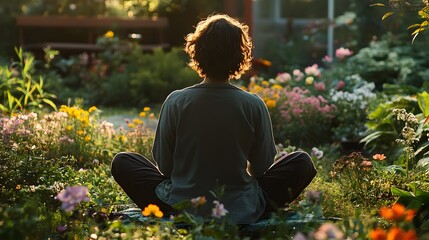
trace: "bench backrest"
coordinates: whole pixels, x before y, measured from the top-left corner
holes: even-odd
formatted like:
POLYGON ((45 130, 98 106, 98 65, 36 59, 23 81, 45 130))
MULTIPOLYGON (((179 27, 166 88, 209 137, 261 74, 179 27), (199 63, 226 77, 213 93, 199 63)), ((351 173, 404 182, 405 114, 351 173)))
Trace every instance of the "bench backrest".
POLYGON ((110 28, 114 27, 125 28, 166 28, 168 25, 168 18, 130 18, 108 17, 101 17, 71 16, 17 16, 17 27, 71 27, 94 28, 110 28))

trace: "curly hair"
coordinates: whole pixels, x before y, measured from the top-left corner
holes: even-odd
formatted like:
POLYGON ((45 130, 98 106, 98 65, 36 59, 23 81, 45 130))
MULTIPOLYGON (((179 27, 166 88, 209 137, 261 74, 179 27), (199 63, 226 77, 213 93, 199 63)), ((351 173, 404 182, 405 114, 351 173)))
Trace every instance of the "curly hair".
POLYGON ((241 23, 225 14, 218 14, 207 17, 209 18, 201 21, 197 24, 195 32, 188 34, 185 38, 186 42, 184 51, 189 55, 190 59, 188 65, 198 73, 202 77, 209 77, 218 80, 230 79, 234 78, 238 79, 246 71, 251 67, 252 55, 251 57, 252 43, 248 31, 248 26, 241 23))

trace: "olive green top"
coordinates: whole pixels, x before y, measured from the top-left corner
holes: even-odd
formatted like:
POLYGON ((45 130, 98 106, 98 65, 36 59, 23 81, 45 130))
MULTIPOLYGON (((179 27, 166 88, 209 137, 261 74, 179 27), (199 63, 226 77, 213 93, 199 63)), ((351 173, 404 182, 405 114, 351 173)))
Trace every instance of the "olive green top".
POLYGON ((168 179, 157 186, 156 193, 159 198, 168 204, 173 205, 183 200, 204 196, 209 200, 206 204, 207 211, 213 208, 213 197, 209 192, 215 190, 218 186, 224 186, 224 192, 219 200, 229 212, 226 217, 233 222, 243 224, 255 222, 262 215, 265 205, 262 190, 253 176, 261 176, 272 165, 276 152, 272 130, 271 120, 266 106, 261 98, 228 83, 201 83, 190 87, 172 92, 162 105, 153 148, 153 156, 160 170, 168 179), (250 164, 252 176, 246 171, 248 160, 250 164))

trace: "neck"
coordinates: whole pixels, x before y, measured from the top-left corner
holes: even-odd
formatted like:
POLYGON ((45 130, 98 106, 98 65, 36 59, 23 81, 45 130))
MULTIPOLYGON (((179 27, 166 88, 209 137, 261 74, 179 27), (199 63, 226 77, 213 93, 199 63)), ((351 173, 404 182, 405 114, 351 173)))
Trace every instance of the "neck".
POLYGON ((216 79, 208 77, 206 77, 203 81, 203 83, 230 83, 229 80, 230 79, 216 79))

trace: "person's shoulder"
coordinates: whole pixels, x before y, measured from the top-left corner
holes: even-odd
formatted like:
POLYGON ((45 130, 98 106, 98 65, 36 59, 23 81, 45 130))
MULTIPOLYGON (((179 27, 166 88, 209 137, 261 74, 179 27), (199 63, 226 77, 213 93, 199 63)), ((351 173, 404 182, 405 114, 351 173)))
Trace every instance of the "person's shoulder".
POLYGON ((188 86, 190 87, 186 87, 182 89, 175 90, 168 95, 167 98, 168 99, 174 99, 181 98, 179 97, 187 93, 193 86, 188 86))

